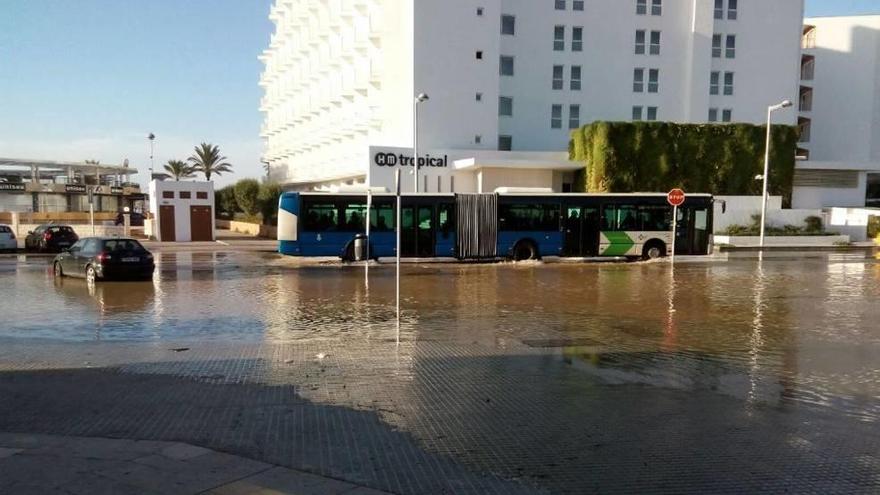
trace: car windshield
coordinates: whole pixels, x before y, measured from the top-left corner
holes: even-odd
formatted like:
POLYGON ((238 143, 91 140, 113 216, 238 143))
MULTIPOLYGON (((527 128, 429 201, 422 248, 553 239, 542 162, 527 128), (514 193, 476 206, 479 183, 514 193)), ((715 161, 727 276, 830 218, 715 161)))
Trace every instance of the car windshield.
POLYGON ((103 242, 103 252, 136 252, 140 253, 146 251, 138 241, 130 239, 119 239, 117 240, 108 240, 103 242))
POLYGON ((0 226, 0 233, 11 233, 11 229, 7 226, 3 225, 5 226, 0 226))
POLYGON ((61 233, 68 234, 73 233, 73 232, 72 228, 65 226, 52 226, 54 227, 49 227, 47 230, 52 233, 61 233))

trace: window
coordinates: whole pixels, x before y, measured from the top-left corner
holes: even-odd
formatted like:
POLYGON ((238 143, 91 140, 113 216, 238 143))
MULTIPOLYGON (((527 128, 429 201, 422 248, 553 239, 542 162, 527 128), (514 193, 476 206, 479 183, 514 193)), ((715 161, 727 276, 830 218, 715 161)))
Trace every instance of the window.
POLYGON ((562 90, 564 85, 564 65, 553 65, 552 82, 552 90, 562 90))
POLYGON ((634 71, 633 88, 633 92, 640 93, 644 92, 644 68, 635 68, 634 71))
POLYGON ((650 55, 660 55, 660 41, 661 35, 660 31, 651 31, 650 48, 650 55))
POLYGON ((736 20, 738 16, 737 9, 738 0, 728 0, 728 20, 736 20))
POLYGON ((476 10, 476 15, 479 16, 483 16, 484 10, 484 8, 482 7, 477 7, 476 10))
POLYGON ((572 104, 569 108, 569 129, 577 129, 580 125, 580 105, 576 104, 572 104))
POLYGON ((553 104, 551 107, 551 129, 562 129, 562 105, 558 104, 553 104))
POLYGON ((656 121, 657 119, 657 115, 658 111, 657 107, 647 107, 647 115, 646 120, 649 121, 656 121))
POLYGON ((474 143, 477 144, 481 144, 482 140, 482 136, 480 135, 475 135, 474 139, 474 143))
POLYGON ((202 191, 200 192, 196 192, 196 198, 205 200, 208 199, 208 195, 207 192, 202 191))
POLYGON ((712 58, 720 58, 722 53, 722 49, 721 45, 722 41, 722 34, 714 34, 712 38, 712 58))
POLYGON ((511 56, 500 56, 500 75, 505 76, 514 76, 514 58, 511 56))
POLYGON ((642 120, 642 116, 643 108, 642 106, 633 106, 632 109, 632 120, 634 121, 638 121, 642 120))
POLYGON ((635 231, 640 229, 638 218, 638 208, 634 205, 606 205, 603 209, 603 230, 608 231, 635 231))
POLYGON ((476 59, 478 60, 482 60, 483 58, 483 51, 476 51, 475 56, 476 59))
POLYGON ((112 240, 107 240, 103 241, 102 251, 111 253, 114 252, 127 252, 142 253, 146 250, 138 241, 131 239, 114 239, 112 240))
POLYGON ((482 101, 483 94, 478 92, 478 93, 475 94, 475 101, 480 102, 482 101))
POLYGON ((515 35, 515 16, 511 15, 502 15, 501 20, 501 35, 515 35))
POLYGON ((191 199, 191 192, 189 191, 179 191, 179 198, 182 199, 191 199))
POLYGON ((554 40, 553 47, 554 51, 564 51, 565 45, 565 27, 558 25, 554 27, 554 40))
POLYGON ((647 0, 637 0, 636 3, 636 14, 639 15, 645 15, 647 12, 647 0))
POLYGON ((731 59, 735 58, 736 44, 736 35, 727 35, 726 42, 726 52, 725 54, 726 58, 731 59))
POLYGON ((708 121, 711 122, 717 122, 718 120, 718 109, 716 108, 710 108, 709 110, 708 117, 708 121))
POLYGON ((662 15, 662 0, 652 0, 651 15, 655 16, 659 16, 662 15))
POLYGON ((446 239, 455 233, 455 207, 454 203, 442 203, 437 206, 438 210, 438 221, 442 237, 446 239))
POLYGON ((303 208, 303 230, 308 231, 319 232, 324 231, 337 230, 339 226, 339 221, 337 205, 331 202, 318 200, 314 202, 308 201, 304 201, 303 208))
POLYGON ((659 69, 649 69, 648 92, 650 93, 657 93, 659 90, 659 69))
POLYGON ((876 173, 867 173, 866 200, 866 207, 880 207, 880 174, 876 173))
POLYGON ((734 72, 724 72, 724 95, 734 95, 734 72))
POLYGON ((555 10, 565 10, 566 8, 566 0, 555 0, 555 10))
POLYGON ((581 81, 582 71, 581 66, 571 66, 570 73, 571 78, 570 85, 570 90, 577 91, 581 90, 581 81))
POLYGON ((174 199, 174 192, 172 191, 163 191, 162 194, 163 199, 174 199))
POLYGON ((672 216, 671 208, 659 205, 643 205, 638 207, 638 219, 639 229, 643 231, 658 231, 663 232, 671 230, 672 216))
POLYGON ((720 72, 714 71, 710 73, 710 95, 719 95, 720 76, 720 72))
POLYGON ((717 19, 723 19, 724 15, 723 0, 715 0, 714 5, 714 18, 717 19))
POLYGON ((635 34, 635 54, 642 55, 646 53, 646 30, 637 30, 635 34))
POLYGON ((389 232, 393 231, 395 222, 394 215, 395 212, 393 202, 382 199, 374 199, 370 209, 370 224, 372 232, 389 232))
POLYGON ((732 110, 730 109, 724 109, 722 112, 722 122, 726 122, 728 123, 732 121, 732 110))
POLYGON ((506 135, 499 135, 498 142, 498 150, 503 151, 512 151, 512 136, 506 135))
POLYGON ((576 11, 583 11, 584 9, 584 0, 574 0, 573 3, 573 10, 576 11))
POLYGON ((499 96, 499 116, 513 116, 513 98, 511 97, 499 96))
POLYGON ((548 204, 499 204, 498 211, 499 231, 559 231, 559 221, 560 209, 558 205, 548 204))
POLYGON ((583 27, 572 27, 572 52, 579 52, 583 50, 583 27))

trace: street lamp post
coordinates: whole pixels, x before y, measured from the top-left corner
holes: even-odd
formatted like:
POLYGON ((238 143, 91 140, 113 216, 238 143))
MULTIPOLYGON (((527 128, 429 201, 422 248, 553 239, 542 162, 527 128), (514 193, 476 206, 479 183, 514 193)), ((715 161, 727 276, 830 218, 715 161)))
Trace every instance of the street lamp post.
POLYGON ((151 132, 150 132, 147 137, 150 143, 150 176, 149 181, 152 181, 154 172, 154 141, 156 136, 151 132))
POLYGON ((428 100, 429 100, 429 96, 425 93, 421 93, 414 98, 414 126, 413 133, 414 131, 413 140, 414 170, 414 192, 418 194, 419 186, 418 178, 419 176, 419 167, 418 163, 419 159, 418 144, 418 114, 419 104, 428 100))
POLYGON ((794 104, 789 100, 785 100, 778 104, 769 106, 767 114, 767 130, 765 148, 764 170, 763 174, 761 222, 760 231, 760 248, 763 250, 765 242, 765 233, 768 187, 769 163, 771 140, 771 114, 775 111, 790 107, 794 104))

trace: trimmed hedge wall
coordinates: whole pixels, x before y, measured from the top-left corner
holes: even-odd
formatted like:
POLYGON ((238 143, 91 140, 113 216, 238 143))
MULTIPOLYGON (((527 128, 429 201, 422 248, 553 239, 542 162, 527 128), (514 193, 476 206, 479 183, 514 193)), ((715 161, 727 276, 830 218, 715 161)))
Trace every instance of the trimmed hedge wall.
MULTIPOLYGON (((763 173, 766 127, 747 124, 681 124, 661 122, 605 122, 599 121, 572 131, 569 159, 585 163, 585 168, 576 174, 574 189, 579 192, 663 192, 679 186, 687 192, 711 193, 717 195, 760 195, 762 183, 754 178, 763 173)), ((790 204, 798 134, 795 126, 774 125, 771 148, 769 189, 772 195, 782 195, 784 204, 790 204)))

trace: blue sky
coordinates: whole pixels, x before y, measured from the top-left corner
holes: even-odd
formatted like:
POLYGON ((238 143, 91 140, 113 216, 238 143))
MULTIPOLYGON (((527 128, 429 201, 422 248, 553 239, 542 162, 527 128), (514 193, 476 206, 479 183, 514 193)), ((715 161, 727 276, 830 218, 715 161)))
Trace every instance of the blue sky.
MULTIPOLYGON (((156 133, 156 168, 169 159, 188 157, 195 145, 203 140, 218 144, 234 165, 235 175, 218 179, 221 184, 245 176, 261 175, 259 131, 262 119, 258 109, 261 92, 257 84, 262 67, 257 57, 268 43, 272 28, 267 16, 272 0, 0 0, 0 156, 68 160, 100 159, 103 163, 119 163, 125 158, 145 173, 149 165, 148 132, 156 133)), ((807 16, 859 13, 880 13, 880 0, 806 0, 807 16)))

